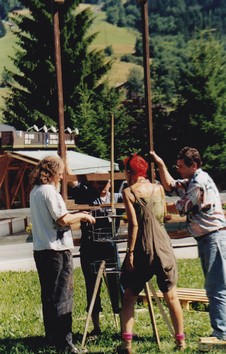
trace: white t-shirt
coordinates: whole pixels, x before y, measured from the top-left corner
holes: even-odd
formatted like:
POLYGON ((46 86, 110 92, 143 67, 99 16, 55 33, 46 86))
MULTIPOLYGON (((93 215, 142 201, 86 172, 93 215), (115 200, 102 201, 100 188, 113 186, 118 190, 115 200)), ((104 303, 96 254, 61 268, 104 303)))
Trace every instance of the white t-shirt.
POLYGON ((34 186, 30 194, 30 206, 32 227, 33 243, 33 247, 35 251, 50 249, 58 251, 62 250, 66 250, 74 247, 72 237, 71 228, 67 226, 63 227, 56 223, 56 220, 68 213, 65 203, 62 197, 53 185, 47 184, 46 185, 34 186))

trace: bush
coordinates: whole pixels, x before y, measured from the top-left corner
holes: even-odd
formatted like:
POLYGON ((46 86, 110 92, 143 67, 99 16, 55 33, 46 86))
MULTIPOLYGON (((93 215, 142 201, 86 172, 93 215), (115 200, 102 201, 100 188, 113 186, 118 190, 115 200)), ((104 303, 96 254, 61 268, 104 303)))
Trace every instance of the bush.
POLYGON ((0 17, 0 38, 5 36, 6 32, 6 30, 2 21, 0 17))
POLYGON ((139 65, 141 65, 142 67, 143 63, 143 58, 141 57, 137 57, 131 54, 126 54, 128 55, 124 55, 121 57, 121 61, 128 62, 139 65))
POLYGON ((114 52, 113 49, 112 45, 110 45, 106 47, 104 51, 104 53, 108 56, 112 56, 114 52))

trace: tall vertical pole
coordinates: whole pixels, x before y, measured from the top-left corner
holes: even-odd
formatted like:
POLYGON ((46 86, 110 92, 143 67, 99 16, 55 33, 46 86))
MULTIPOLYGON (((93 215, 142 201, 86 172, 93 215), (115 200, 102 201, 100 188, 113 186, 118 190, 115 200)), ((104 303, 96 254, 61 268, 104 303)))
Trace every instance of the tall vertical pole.
MULTIPOLYGON (((59 153, 64 162, 66 167, 66 154, 65 137, 64 114, 63 90, 62 76, 61 55, 60 39, 59 18, 59 5, 64 1, 58 1, 54 0, 52 4, 52 9, 53 9, 52 13, 53 19, 54 37, 55 51, 55 62, 57 82, 58 104, 58 114, 59 136, 59 153)), ((66 200, 67 198, 67 192, 66 173, 64 169, 64 173, 61 185, 61 191, 63 199, 66 200)))
MULTIPOLYGON (((149 45, 149 41, 148 18, 148 1, 146 0, 139 0, 141 1, 137 1, 141 4, 141 10, 143 29, 142 33, 143 35, 143 52, 144 74, 145 95, 146 111, 146 115, 148 123, 149 131, 149 150, 153 150, 154 146, 153 137, 153 130, 152 107, 151 89, 150 72, 150 64, 149 45)), ((151 163, 151 179, 153 183, 155 179, 154 168, 154 163, 151 163)))
POLYGON ((111 208, 113 215, 114 213, 114 114, 112 114, 111 119, 111 208))

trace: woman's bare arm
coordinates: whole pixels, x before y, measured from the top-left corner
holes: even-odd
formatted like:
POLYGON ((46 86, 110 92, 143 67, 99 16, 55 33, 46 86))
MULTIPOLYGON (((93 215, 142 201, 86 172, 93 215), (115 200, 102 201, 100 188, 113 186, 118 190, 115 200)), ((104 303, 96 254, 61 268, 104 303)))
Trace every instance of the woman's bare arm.
POLYGON ((133 204, 131 200, 131 193, 129 188, 126 188, 123 192, 123 199, 127 216, 128 224, 128 249, 126 263, 127 267, 130 271, 134 269, 133 260, 133 254, 136 242, 138 230, 138 223, 135 210, 133 204))

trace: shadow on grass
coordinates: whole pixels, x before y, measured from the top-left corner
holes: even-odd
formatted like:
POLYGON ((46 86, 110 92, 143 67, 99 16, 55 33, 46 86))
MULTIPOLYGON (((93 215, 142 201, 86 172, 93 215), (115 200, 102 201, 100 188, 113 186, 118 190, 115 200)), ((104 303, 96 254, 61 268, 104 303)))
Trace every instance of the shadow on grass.
MULTIPOLYGON (((88 349, 89 354, 114 354, 116 353, 116 349, 121 343, 121 337, 119 334, 115 333, 110 333, 107 331, 101 333, 103 334, 99 336, 94 339, 89 339, 89 336, 87 339, 85 344, 87 349, 88 349)), ((137 345, 142 344, 148 343, 150 345, 156 345, 156 341, 154 337, 153 336, 147 337, 148 336, 143 337, 143 336, 134 335, 133 340, 133 344, 137 343, 137 345)), ((158 352, 158 348, 156 347, 157 348, 156 353, 158 352)), ((149 352, 144 352, 147 353, 149 352)))
MULTIPOLYGON (((8 338, 0 340, 0 353, 4 354, 57 354, 56 348, 47 346, 45 340, 44 336, 33 336, 35 337, 17 338, 8 338)), ((110 354, 115 353, 116 346, 120 344, 120 338, 119 334, 114 334, 104 333, 93 341, 87 338, 85 345, 88 350, 88 354, 110 354)), ((149 343, 156 343, 154 337, 144 338, 141 336, 134 335, 134 342, 142 343, 148 340, 149 343)), ((81 348, 82 337, 81 333, 73 333, 73 340, 76 347, 81 348)))
MULTIPOLYGON (((1 339, 0 342, 0 353, 3 354, 34 354, 48 354, 46 353, 51 354, 56 353, 56 351, 55 347, 51 347, 46 344, 46 342, 45 337, 41 336, 33 336, 35 337, 17 338, 9 338, 1 339)), ((75 333, 73 336, 74 343, 81 343, 82 339, 82 335, 79 333, 75 333)))
MULTIPOLYGON (((6 338, 0 340, 0 353, 3 354, 57 354, 55 347, 51 347, 46 345, 45 337, 41 336, 33 336, 35 337, 17 338, 6 338)), ((81 348, 82 337, 81 333, 74 333, 73 336, 73 341, 76 347, 81 348)), ((113 351, 104 351, 97 349, 90 350, 88 347, 88 354, 109 354, 113 351)), ((100 347, 103 338, 99 337, 95 342, 95 346, 100 347)), ((86 345, 89 345, 89 340, 87 340, 86 345)), ((106 337, 105 339, 105 345, 106 343, 106 337)))
POLYGON ((37 353, 44 354, 51 353, 55 353, 57 352, 46 345, 45 338, 40 336, 34 336, 36 337, 18 338, 8 338, 1 340, 0 341, 0 353, 3 354, 10 354, 15 353, 26 354, 37 353))

